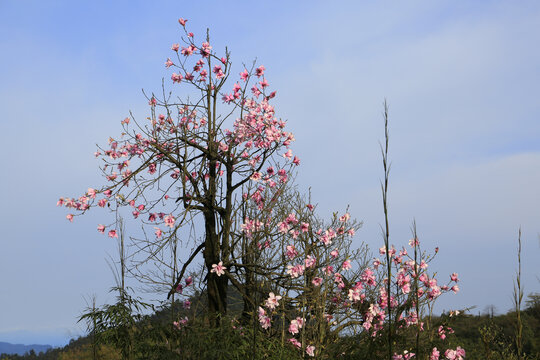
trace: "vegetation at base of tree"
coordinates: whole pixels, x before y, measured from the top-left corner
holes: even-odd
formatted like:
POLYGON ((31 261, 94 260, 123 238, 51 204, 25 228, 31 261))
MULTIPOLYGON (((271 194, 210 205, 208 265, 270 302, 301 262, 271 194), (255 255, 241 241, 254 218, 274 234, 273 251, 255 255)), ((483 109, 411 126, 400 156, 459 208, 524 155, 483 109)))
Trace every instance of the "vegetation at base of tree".
MULTIPOLYGON (((148 316, 144 316, 135 324, 133 332, 141 334, 132 354, 132 359, 301 359, 301 354, 290 346, 282 346, 279 338, 269 338, 259 331, 253 331, 253 327, 242 325, 235 318, 241 318, 241 307, 231 307, 231 317, 221 321, 227 325, 212 329, 203 317, 179 330, 170 326, 171 307, 165 307, 148 316), (181 351, 176 350, 172 343, 167 344, 166 339, 173 339, 181 351)), ((482 359, 501 360, 517 359, 515 341, 515 313, 511 311, 501 315, 486 313, 474 315, 465 313, 452 317, 451 324, 454 334, 449 335, 447 346, 453 347, 460 346, 467 349, 466 360, 478 360, 482 359)), ((540 294, 530 294, 521 315, 523 322, 523 359, 540 359, 540 294)), ((24 355, 0 355, 0 359, 5 360, 41 359, 46 360, 93 360, 92 336, 88 335, 71 341, 65 347, 52 349, 44 353, 28 353, 24 355)), ((362 336, 346 336, 335 340, 328 349, 330 359, 377 359, 373 348, 359 346, 359 342, 366 341, 362 336)), ((122 359, 121 350, 115 347, 111 340, 99 344, 96 359, 122 359)), ((435 325, 449 320, 447 315, 431 318, 435 325)), ((385 338, 373 343, 371 347, 380 347, 378 351, 385 347, 385 338)), ((184 310, 180 302, 176 302, 174 312, 181 315, 184 310)), ((205 293, 192 298, 193 302, 204 301, 205 293)), ((381 359, 386 358, 383 351, 381 359)))

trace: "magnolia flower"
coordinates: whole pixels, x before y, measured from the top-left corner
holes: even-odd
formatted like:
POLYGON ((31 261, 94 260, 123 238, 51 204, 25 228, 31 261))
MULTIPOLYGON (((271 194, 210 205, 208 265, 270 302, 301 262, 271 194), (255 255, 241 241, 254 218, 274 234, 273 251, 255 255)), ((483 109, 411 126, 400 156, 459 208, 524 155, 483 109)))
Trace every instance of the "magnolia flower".
POLYGON ((271 310, 275 309, 278 305, 279 307, 279 303, 278 301, 283 297, 279 295, 276 296, 273 292, 270 292, 269 295, 268 299, 266 301, 265 306, 271 310))
POLYGON ((166 216, 165 215, 164 220, 165 224, 170 227, 174 227, 175 222, 175 218, 170 214, 166 216))
POLYGON ((315 350, 315 346, 311 345, 310 345, 306 347, 306 352, 310 357, 314 357, 315 356, 314 352, 315 350))
POLYGON ((225 274, 226 267, 224 266, 223 265, 222 261, 221 261, 217 264, 213 264, 212 267, 211 273, 216 273, 216 274, 218 277, 224 274, 225 274))

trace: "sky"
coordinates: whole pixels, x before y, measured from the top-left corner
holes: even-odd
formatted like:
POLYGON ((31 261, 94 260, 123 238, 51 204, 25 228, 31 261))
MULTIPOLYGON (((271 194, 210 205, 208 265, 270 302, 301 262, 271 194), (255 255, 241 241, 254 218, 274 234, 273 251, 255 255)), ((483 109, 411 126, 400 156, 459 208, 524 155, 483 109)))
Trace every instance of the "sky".
POLYGON ((380 229, 383 219, 379 181, 383 174, 379 144, 384 134, 382 101, 389 102, 390 160, 392 164, 389 190, 390 242, 403 247, 411 237, 411 223, 415 220, 420 241, 425 249, 441 248, 431 267, 442 278, 453 272, 459 273, 461 292, 440 297, 436 306, 439 311, 475 306, 474 315, 492 305, 501 314, 512 308, 512 290, 517 268, 517 230, 522 227, 522 283, 526 294, 540 291, 540 111, 540 47, 540 4, 536 1, 406 1, 272 1, 191 2, 181 1, 91 1, 0 1, 0 135, 6 151, 0 178, 2 232, 0 246, 0 341, 62 345, 85 332, 77 320, 93 294, 101 304, 115 300, 108 290, 115 282, 105 259, 115 253, 116 243, 96 232, 96 224, 106 222, 107 212, 94 212, 69 224, 65 209, 55 207, 59 196, 75 196, 104 183, 93 155, 97 145, 120 133, 120 121, 132 111, 136 117, 147 117, 148 105, 140 89, 159 92, 162 79, 171 76, 163 64, 181 35, 178 18, 187 18, 189 30, 201 35, 209 28, 214 49, 230 49, 233 64, 250 63, 255 59, 266 67, 266 77, 277 94, 274 103, 277 115, 285 120, 297 139, 292 148, 301 159, 297 183, 310 191, 323 217, 350 206, 351 215, 365 223, 354 239, 356 245, 366 242, 375 252, 382 244, 380 229))

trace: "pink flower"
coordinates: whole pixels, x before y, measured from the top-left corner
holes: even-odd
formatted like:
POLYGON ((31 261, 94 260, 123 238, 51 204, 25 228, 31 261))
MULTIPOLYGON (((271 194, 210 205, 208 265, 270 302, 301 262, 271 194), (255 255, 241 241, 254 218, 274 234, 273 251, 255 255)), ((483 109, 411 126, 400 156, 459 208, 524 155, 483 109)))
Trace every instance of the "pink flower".
POLYGON ((451 281, 457 282, 459 281, 458 276, 458 274, 456 273, 452 273, 450 277, 451 277, 451 281))
POLYGON ((108 236, 112 238, 118 238, 118 236, 116 232, 116 230, 111 230, 108 232, 108 236))
POLYGON ((296 278, 302 275, 304 271, 304 265, 300 264, 299 264, 292 266, 293 265, 288 265, 287 268, 287 274, 291 275, 292 278, 296 278))
POLYGON ((66 219, 70 221, 71 222, 73 222, 73 217, 75 217, 71 214, 67 214, 69 215, 66 215, 66 219))
POLYGON ((292 155, 292 150, 290 149, 285 153, 284 152, 283 156, 288 159, 291 159, 292 155))
POLYGON ((330 256, 335 259, 339 256, 339 253, 337 249, 335 249, 330 252, 330 256))
POLYGON ((170 214, 166 216, 165 216, 164 220, 165 224, 171 228, 174 227, 175 222, 175 218, 170 214))
POLYGON ((348 259, 344 261, 342 265, 342 268, 345 272, 346 271, 352 268, 352 266, 349 260, 348 259))
POLYGON ((430 356, 430 360, 439 360, 440 354, 440 352, 436 349, 438 348, 434 347, 430 356))
POLYGON ((183 303, 183 308, 186 309, 190 309, 191 303, 189 300, 185 300, 183 303))
POLYGON ((265 67, 263 65, 259 66, 256 70, 256 76, 259 77, 264 75, 265 67))
POLYGON ((175 64, 170 60, 172 59, 168 58, 167 57, 167 61, 165 63, 166 67, 168 68, 173 65, 175 64))
POLYGON ((180 74, 173 73, 171 76, 171 78, 174 84, 175 83, 180 83, 182 80, 183 76, 180 74))
POLYGON ((95 189, 91 188, 88 188, 87 193, 90 198, 94 199, 96 197, 96 193, 95 189))
POLYGON ((323 279, 319 277, 315 277, 312 281, 312 284, 315 286, 320 286, 322 283, 323 279))
POLYGON ((279 307, 279 300, 283 297, 279 295, 276 296, 272 291, 271 293, 270 291, 269 296, 265 303, 265 306, 271 310, 275 309, 278 305, 279 307))
POLYGON ((186 287, 191 285, 193 282, 193 280, 191 276, 190 275, 187 279, 186 277, 185 284, 186 282, 186 287))
POLYGON ((185 26, 186 22, 189 20, 181 18, 177 21, 183 26, 185 26))
POLYGON ((259 307, 258 310, 258 316, 260 324, 263 329, 269 329, 271 326, 271 320, 266 314, 265 310, 261 307, 259 307))
POLYGON ((243 81, 246 81, 249 76, 249 74, 247 70, 244 70, 244 71, 240 73, 240 76, 243 81))
POLYGON ((345 214, 339 218, 339 221, 342 222, 346 222, 350 219, 350 215, 351 214, 347 213, 345 214))
POLYGON ((289 340, 293 345, 299 349, 303 346, 301 344, 297 339, 293 338, 290 338, 289 340))
POLYGON ((174 44, 171 46, 171 48, 172 50, 178 52, 179 48, 180 47, 178 43, 174 44))
POLYGON ((305 262, 305 267, 308 268, 312 267, 316 264, 317 260, 316 258, 311 255, 308 255, 306 259, 304 260, 305 262))
POLYGON ((101 224, 99 224, 97 228, 97 229, 100 233, 104 233, 105 229, 105 226, 101 224))
POLYGON ((158 239, 161 238, 162 234, 163 234, 162 230, 156 227, 153 228, 156 229, 155 234, 158 239))
POLYGON ((286 254, 288 258, 292 260, 292 259, 298 255, 298 253, 294 246, 295 245, 287 245, 286 248, 286 254))
POLYGON ((212 267, 211 273, 216 273, 216 274, 218 277, 225 274, 226 267, 224 266, 223 265, 222 261, 221 261, 217 264, 213 264, 212 267))
POLYGON ((303 322, 304 321, 300 318, 298 318, 296 319, 291 321, 288 331, 292 334, 294 335, 299 333, 299 329, 302 328, 303 322))
POLYGON ((293 163, 294 164, 297 166, 300 165, 300 159, 296 156, 294 156, 293 163))
POLYGON ((309 223, 302 222, 301 225, 301 231, 304 233, 308 231, 309 229, 309 223))
POLYGON ((315 356, 314 351, 315 353, 315 346, 311 345, 310 345, 306 347, 306 352, 310 357, 314 357, 315 356))

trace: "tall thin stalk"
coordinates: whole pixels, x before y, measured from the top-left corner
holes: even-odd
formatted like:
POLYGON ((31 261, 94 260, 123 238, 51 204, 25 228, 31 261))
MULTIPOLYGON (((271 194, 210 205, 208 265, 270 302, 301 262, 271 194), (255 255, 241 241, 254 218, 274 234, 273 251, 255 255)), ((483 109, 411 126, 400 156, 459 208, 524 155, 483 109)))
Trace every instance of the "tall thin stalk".
POLYGON ((381 186, 385 224, 383 231, 383 235, 386 253, 387 277, 387 285, 386 289, 387 295, 388 331, 388 359, 392 360, 393 349, 392 338, 393 334, 392 329, 391 289, 391 277, 392 277, 390 256, 389 235, 388 204, 387 199, 390 165, 388 161, 389 133, 388 128, 388 105, 386 99, 383 104, 384 108, 383 118, 384 120, 385 132, 384 145, 381 144, 381 149, 384 173, 384 178, 381 182, 381 186))
POLYGON ((523 359, 523 353, 522 334, 523 326, 521 316, 521 306, 523 295, 523 291, 521 287, 521 226, 518 233, 518 270, 514 287, 513 297, 515 307, 516 315, 516 326, 515 341, 517 350, 517 354, 518 360, 523 359))
POLYGON ((414 298, 416 314, 417 318, 416 337, 416 357, 421 360, 422 356, 420 346, 420 339, 421 325, 420 310, 418 288, 418 280, 419 274, 418 255, 419 245, 417 235, 416 222, 417 221, 413 220, 413 226, 412 231, 413 233, 414 251, 414 298))

